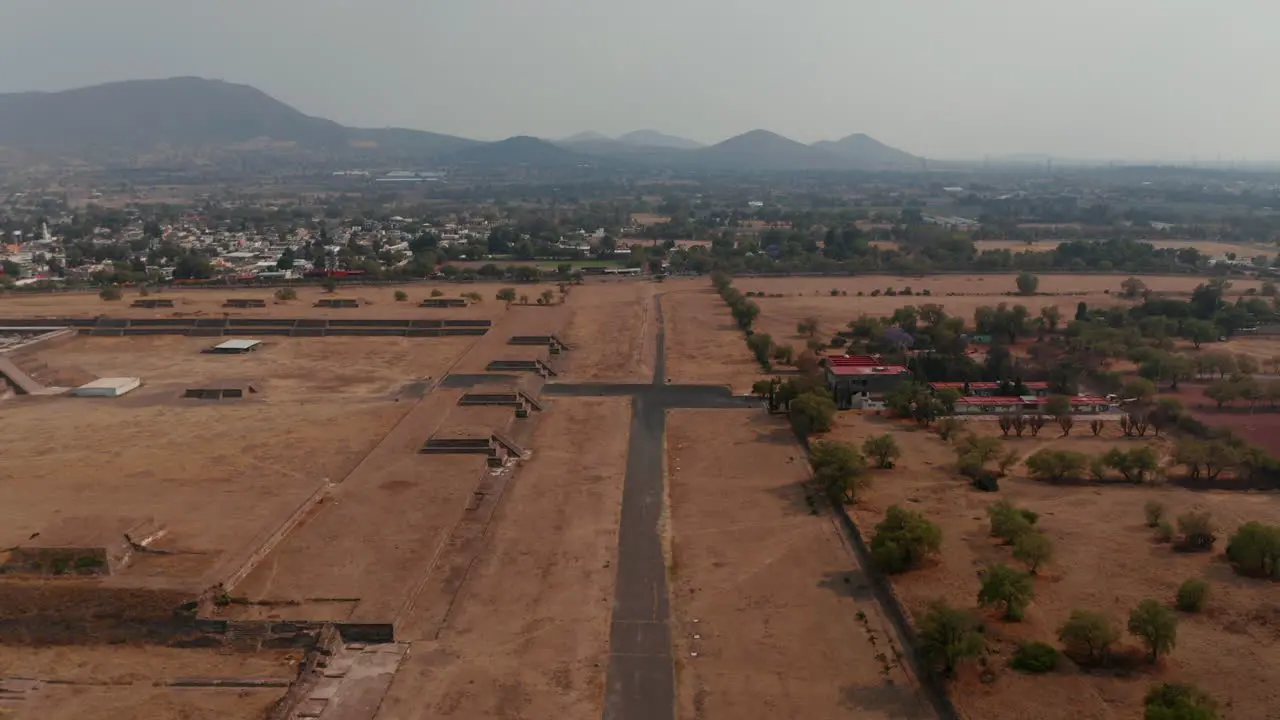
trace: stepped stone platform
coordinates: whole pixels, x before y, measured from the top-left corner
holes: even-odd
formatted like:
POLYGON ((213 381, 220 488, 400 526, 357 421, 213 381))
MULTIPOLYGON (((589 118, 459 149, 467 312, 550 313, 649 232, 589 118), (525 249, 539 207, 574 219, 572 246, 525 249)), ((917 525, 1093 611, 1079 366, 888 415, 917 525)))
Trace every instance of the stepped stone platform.
POLYGON ((0 562, 0 571, 7 575, 108 575, 121 570, 127 565, 136 551, 145 551, 146 544, 164 533, 164 528, 151 518, 97 517, 68 517, 37 533, 27 541, 8 551, 8 557, 0 562))
POLYGON ((519 335, 510 337, 508 341, 508 345, 539 346, 543 346, 548 348, 550 353, 557 354, 571 349, 569 345, 560 339, 555 335, 519 335))
POLYGON ((468 301, 464 298, 429 298, 422 300, 418 307, 429 308, 464 308, 468 306, 468 301))
POLYGON ((182 397, 186 399, 216 400, 227 399, 240 399, 259 392, 256 386, 250 383, 234 382, 226 382, 224 383, 215 383, 202 387, 186 389, 182 397))
POLYGON ((543 406, 535 399, 522 391, 480 387, 465 393, 458 400, 458 406, 492 405, 514 407, 516 417, 528 417, 530 410, 543 411, 543 406))
POLYGON ((167 298, 157 299, 148 298, 135 300, 131 303, 130 308, 154 309, 159 308, 173 308, 175 305, 175 300, 167 298))
POLYGON ((486 456, 488 464, 495 467, 503 465, 509 457, 523 457, 526 451, 507 435, 486 428, 459 428, 438 432, 430 437, 418 451, 422 454, 477 454, 486 456))
POLYGON ((223 303, 222 307, 227 308, 245 309, 256 308, 266 308, 266 301, 262 299, 229 298, 223 303))
POLYGON ((360 301, 355 299, 345 298, 323 298, 315 302, 314 307, 319 307, 335 309, 350 309, 360 307, 360 301))
POLYGON ((559 374, 555 370, 541 360, 512 360, 493 360, 484 368, 490 372, 524 372, 533 373, 545 378, 559 374))

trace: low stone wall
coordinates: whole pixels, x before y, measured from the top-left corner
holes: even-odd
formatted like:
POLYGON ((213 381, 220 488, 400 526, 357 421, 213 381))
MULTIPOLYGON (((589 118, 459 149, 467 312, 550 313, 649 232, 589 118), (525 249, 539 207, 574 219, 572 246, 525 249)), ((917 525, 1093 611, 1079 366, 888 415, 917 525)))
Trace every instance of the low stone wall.
MULTIPOLYGON (((835 505, 834 510, 853 546, 859 562, 885 615, 905 642, 905 650, 925 693, 941 720, 963 720, 950 699, 946 682, 923 660, 918 637, 902 602, 888 577, 878 570, 874 563, 861 529, 843 505, 835 505)), ((796 434, 803 448, 807 459, 811 450, 808 438, 796 434)))

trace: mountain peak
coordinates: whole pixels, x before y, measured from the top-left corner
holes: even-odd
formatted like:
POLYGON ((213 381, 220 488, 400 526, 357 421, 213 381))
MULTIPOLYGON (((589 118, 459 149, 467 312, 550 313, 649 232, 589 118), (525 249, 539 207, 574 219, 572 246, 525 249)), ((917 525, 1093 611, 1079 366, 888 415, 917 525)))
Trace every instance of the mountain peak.
POLYGON ((696 149, 704 146, 701 143, 688 139, 663 133, 649 129, 641 129, 621 135, 617 140, 631 145, 660 148, 683 149, 696 149))

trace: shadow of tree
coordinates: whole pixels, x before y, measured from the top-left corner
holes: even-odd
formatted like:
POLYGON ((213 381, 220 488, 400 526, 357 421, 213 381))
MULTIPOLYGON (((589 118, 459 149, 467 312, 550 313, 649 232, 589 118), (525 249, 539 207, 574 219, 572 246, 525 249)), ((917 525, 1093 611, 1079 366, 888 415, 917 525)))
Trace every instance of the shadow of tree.
POLYGON ((839 596, 870 603, 875 602, 876 598, 869 579, 861 570, 856 569, 843 572, 829 573, 817 583, 818 587, 829 590, 839 596))
POLYGON ((918 718, 933 718, 933 714, 927 705, 919 697, 918 690, 910 686, 886 683, 878 685, 851 685, 841 688, 841 703, 850 709, 883 714, 887 717, 914 720, 918 718))

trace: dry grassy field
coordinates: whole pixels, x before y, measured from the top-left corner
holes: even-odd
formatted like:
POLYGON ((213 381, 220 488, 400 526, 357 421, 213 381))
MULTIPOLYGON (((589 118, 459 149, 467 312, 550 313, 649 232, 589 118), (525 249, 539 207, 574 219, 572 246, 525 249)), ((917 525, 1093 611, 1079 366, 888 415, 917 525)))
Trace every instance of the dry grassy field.
POLYGON ((562 339, 575 349, 569 357, 569 370, 563 379, 574 381, 612 381, 645 382, 652 378, 656 348, 655 294, 663 287, 654 283, 627 281, 605 281, 571 289, 567 302, 570 318, 562 339))
POLYGON ((763 377, 759 366, 747 351, 743 334, 734 322, 725 303, 703 279, 669 283, 661 298, 665 326, 666 374, 670 383, 727 384, 737 392, 749 391, 753 382, 763 377))
POLYGON ((540 717, 596 719, 601 716, 621 497, 629 422, 629 401, 624 398, 577 398, 557 400, 531 438, 534 458, 523 467, 492 522, 492 534, 470 570, 442 629, 422 635, 422 652, 414 652, 396 680, 379 717, 398 720, 423 718, 540 717), (591 442, 579 445, 572 438, 590 432, 591 442))
MULTIPOLYGON (((188 677, 240 679, 259 678, 286 684, 294 678, 298 652, 268 651, 250 656, 224 654, 209 650, 114 645, 110 646, 38 647, 0 646, 0 677, 52 678, 63 682, 59 685, 46 685, 21 704, 22 716, 47 720, 115 720, 122 718, 141 720, 260 720, 285 691, 285 687, 207 689, 201 688, 174 689, 156 685, 188 677)), ((11 717, 12 706, 0 706, 0 717, 11 717)))
MULTIPOLYGON (((1064 317, 1073 318, 1078 302, 1086 302, 1091 308, 1131 304, 1118 295, 1123 277, 1112 275, 1041 275, 1037 296, 1007 295, 1016 292, 1015 275, 887 276, 865 276, 810 278, 740 278, 733 285, 742 292, 765 293, 765 297, 752 298, 762 310, 756 328, 769 334, 778 342, 804 343, 796 334, 796 324, 809 317, 818 318, 822 335, 829 336, 861 315, 885 316, 906 305, 941 304, 949 314, 964 317, 971 325, 975 309, 981 306, 1001 303, 1024 304, 1035 316, 1043 307, 1057 306, 1064 317), (914 295, 870 296, 873 290, 885 291, 891 288, 897 293, 909 287, 914 295), (919 295, 924 290, 929 290, 930 296, 919 295)), ((1143 276, 1143 280, 1153 291, 1174 294, 1189 293, 1206 279, 1192 276, 1143 276)), ((1256 281, 1234 281, 1228 294, 1233 297, 1261 284, 1256 281)))
POLYGON ((803 499, 807 461, 785 421, 759 411, 681 410, 669 412, 667 461, 669 504, 668 536, 674 637, 678 662, 679 716, 697 718, 929 718, 932 710, 923 704, 910 671, 892 658, 902 642, 884 619, 841 529, 830 516, 814 518, 803 499))
MULTIPOLYGON (((953 472, 954 454, 936 435, 911 426, 850 413, 842 415, 832 437, 857 443, 871 434, 894 433, 904 451, 896 469, 876 472, 852 511, 866 531, 874 527, 892 503, 920 512, 941 526, 944 537, 940 558, 924 568, 894 577, 894 584, 910 611, 922 612, 930 601, 941 598, 958 607, 976 608, 980 568, 994 561, 1014 565, 1009 549, 990 537, 985 507, 1001 498, 1040 513, 1038 526, 1054 541, 1056 556, 1035 580, 1036 596, 1023 621, 1012 624, 981 610, 991 651, 985 662, 995 679, 980 680, 979 665, 966 666, 952 686, 955 702, 969 717, 997 720, 1020 718, 1138 718, 1143 696, 1153 682, 1193 682, 1225 703, 1231 718, 1272 718, 1280 693, 1267 677, 1277 657, 1280 608, 1269 583, 1237 577, 1217 553, 1184 554, 1158 543, 1144 521, 1143 505, 1151 499, 1164 503, 1171 518, 1190 510, 1208 510, 1220 528, 1218 550, 1225 546, 1225 536, 1245 521, 1278 522, 1280 507, 1271 494, 1192 492, 1169 487, 1055 486, 1028 479, 1023 465, 1015 466, 997 494, 979 493, 953 472), (1108 612, 1123 626, 1130 610, 1146 597, 1171 604, 1178 585, 1192 577, 1206 578, 1212 588, 1207 610, 1197 615, 1181 613, 1177 648, 1155 668, 1138 662, 1125 672, 1087 672, 1069 664, 1053 674, 1031 677, 1006 666, 1018 641, 1037 640, 1058 644, 1054 633, 1075 607, 1108 612)), ((1121 438, 1113 426, 1096 439, 1078 427, 1068 439, 1047 427, 1038 438, 1009 439, 1005 444, 1026 455, 1044 446, 1095 454, 1145 441, 1121 438)), ((972 424, 980 434, 999 434, 992 421, 972 424)), ((1137 641, 1128 635, 1121 644, 1137 653, 1137 641)))
MULTIPOLYGON (((1185 240, 1152 240, 1147 242, 1159 249, 1175 249, 1194 248, 1204 254, 1214 257, 1224 256, 1228 253, 1234 253, 1241 258, 1251 258, 1258 255, 1274 256, 1277 252, 1276 245, 1246 244, 1211 241, 1185 240)), ((1055 250, 1062 241, 1052 240, 1028 242, 1012 240, 980 240, 973 243, 979 251, 992 250, 1008 250, 1012 252, 1047 252, 1055 250)))
POLYGON ((274 339, 256 353, 231 356, 202 354, 210 339, 171 337, 83 338, 34 354, 51 368, 71 368, 90 376, 137 376, 145 386, 120 399, 59 397, 11 399, 0 414, 0 432, 5 436, 5 474, 14 480, 0 485, 3 542, 7 548, 65 517, 106 513, 135 518, 151 517, 168 529, 164 544, 190 553, 175 571, 192 581, 278 515, 285 513, 327 480, 340 481, 410 408, 398 399, 413 395, 415 382, 442 375, 473 338, 412 339, 362 338, 274 339), (224 380, 252 384, 259 392, 242 400, 213 402, 180 398, 187 387, 205 387, 224 380))

